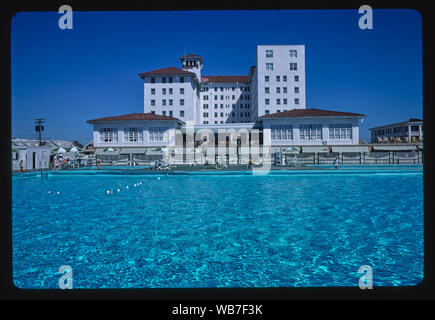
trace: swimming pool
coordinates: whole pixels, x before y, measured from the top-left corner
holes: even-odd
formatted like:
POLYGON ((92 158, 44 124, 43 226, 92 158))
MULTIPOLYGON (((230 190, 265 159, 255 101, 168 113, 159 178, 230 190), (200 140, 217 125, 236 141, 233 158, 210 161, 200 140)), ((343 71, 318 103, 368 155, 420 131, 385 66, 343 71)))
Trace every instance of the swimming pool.
POLYGON ((73 272, 74 288, 161 288, 358 286, 360 265, 372 266, 374 286, 405 286, 418 284, 423 277, 423 170, 383 170, 377 170, 315 170, 280 172, 259 176, 243 172, 147 174, 129 171, 63 171, 43 177, 34 173, 12 175, 13 281, 18 288, 58 288, 60 265, 71 265, 73 272))

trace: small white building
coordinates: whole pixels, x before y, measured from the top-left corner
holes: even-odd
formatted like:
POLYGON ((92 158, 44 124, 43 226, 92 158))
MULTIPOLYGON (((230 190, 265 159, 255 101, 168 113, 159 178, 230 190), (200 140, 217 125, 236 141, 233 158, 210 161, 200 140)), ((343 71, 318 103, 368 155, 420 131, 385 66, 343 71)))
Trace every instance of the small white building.
POLYGON ((62 140, 54 140, 42 141, 42 145, 40 145, 39 140, 31 139, 14 138, 11 140, 12 148, 12 170, 19 170, 19 164, 22 159, 23 163, 23 170, 36 170, 49 168, 50 164, 50 158, 53 154, 53 150, 60 148, 68 150, 75 146, 74 142, 62 140))
POLYGON ((47 145, 39 146, 39 142, 31 140, 20 139, 17 141, 12 140, 12 146, 11 150, 12 160, 12 170, 16 171, 20 170, 20 163, 22 160, 23 170, 32 170, 45 169, 49 168, 50 159, 51 147, 47 145))
POLYGON ((371 142, 374 143, 388 142, 391 141, 407 143, 421 143, 423 140, 423 120, 419 119, 411 118, 410 120, 392 124, 370 128, 371 134, 371 142))
POLYGON ((162 158, 164 149, 175 145, 175 131, 180 128, 183 123, 182 121, 173 117, 166 116, 148 113, 135 113, 124 115, 107 117, 88 120, 87 122, 93 125, 93 146, 97 161, 112 163, 119 162, 127 164, 134 161, 134 162, 150 160, 157 160, 162 158))
POLYGON ((342 145, 359 145, 359 122, 366 116, 362 114, 324 110, 310 108, 312 109, 297 109, 271 114, 261 116, 259 120, 262 124, 264 141, 269 141, 271 146, 313 146, 342 145))

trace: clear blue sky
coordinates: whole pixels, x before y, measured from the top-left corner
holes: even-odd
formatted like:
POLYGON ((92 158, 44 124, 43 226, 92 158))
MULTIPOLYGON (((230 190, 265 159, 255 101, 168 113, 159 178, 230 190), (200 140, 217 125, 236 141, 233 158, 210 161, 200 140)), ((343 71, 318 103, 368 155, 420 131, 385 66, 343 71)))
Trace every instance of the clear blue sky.
POLYGON ((73 12, 73 30, 58 29, 59 12, 21 13, 14 16, 11 23, 11 109, 13 137, 34 138, 34 118, 46 118, 45 136, 54 139, 75 140, 86 143, 92 139, 91 126, 85 121, 94 118, 143 111, 143 83, 137 73, 170 66, 180 67, 179 57, 186 52, 200 54, 204 60, 203 75, 247 75, 250 66, 255 64, 255 50, 257 44, 304 44, 306 48, 306 85, 307 107, 362 113, 368 116, 361 125, 361 138, 369 138, 369 127, 407 120, 410 116, 422 118, 422 44, 421 17, 418 12, 410 10, 374 10, 372 31, 358 29, 359 14, 356 10, 279 11, 113 12, 73 12))

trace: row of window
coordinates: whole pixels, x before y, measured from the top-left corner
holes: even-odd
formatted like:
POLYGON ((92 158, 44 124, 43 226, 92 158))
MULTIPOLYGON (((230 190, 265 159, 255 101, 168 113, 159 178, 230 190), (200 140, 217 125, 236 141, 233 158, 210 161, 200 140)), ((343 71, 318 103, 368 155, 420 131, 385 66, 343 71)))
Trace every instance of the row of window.
MULTIPOLYGON (((180 110, 179 112, 179 116, 182 117, 184 117, 185 113, 184 110, 180 110)), ((168 116, 172 117, 174 115, 172 110, 169 110, 168 112, 168 116)), ((166 116, 167 114, 165 110, 163 110, 162 113, 163 116, 166 116)), ((155 114, 155 111, 151 111, 152 114, 155 114)))
MULTIPOLYGON (((240 104, 240 107, 238 107, 242 109, 244 108, 249 109, 250 107, 250 105, 248 104, 240 104)), ((203 109, 208 109, 209 107, 209 105, 208 104, 204 104, 203 107, 203 109)), ((214 104, 214 108, 217 109, 218 109, 218 104, 214 104)), ((224 104, 220 104, 220 108, 222 109, 224 108, 224 104)), ((229 104, 225 104, 225 108, 229 108, 230 106, 229 104)), ((232 107, 233 109, 236 108, 236 104, 232 104, 232 107)))
MULTIPOLYGON (((289 64, 289 70, 292 71, 297 71, 297 63, 292 62, 292 63, 289 64)), ((274 70, 273 65, 273 63, 266 63, 266 70, 268 71, 272 71, 274 70)))
MULTIPOLYGON (((143 142, 143 136, 144 128, 124 128, 124 142, 143 142)), ((164 133, 168 130, 168 128, 160 127, 156 127, 147 129, 148 133, 148 141, 153 142, 161 142, 165 141, 165 137, 164 133)), ((104 128, 100 130, 100 142, 118 142, 118 128, 104 128)))
MULTIPOLYGON (((214 121, 214 125, 215 124, 221 123, 219 124, 228 123, 250 123, 250 121, 226 121, 228 122, 220 121, 214 121)), ((204 122, 203 120, 203 124, 209 124, 209 121, 205 120, 204 122)))
MULTIPOLYGON (((155 88, 151 88, 150 91, 151 95, 155 95, 156 91, 156 89, 155 88)), ((167 92, 167 88, 162 88, 162 94, 165 95, 166 95, 167 92)), ((179 88, 179 92, 180 94, 184 94, 184 88, 179 88)), ((169 88, 168 91, 169 94, 173 94, 173 88, 169 88)))
MULTIPOLYGON (((250 112, 240 112, 239 115, 241 117, 250 117, 250 112)), ((203 116, 205 118, 209 117, 209 113, 204 111, 203 116)), ((230 114, 232 118, 236 117, 236 113, 234 112, 233 112, 230 114)), ((218 117, 219 115, 219 113, 215 112, 214 115, 214 117, 218 117)), ((224 113, 222 111, 220 114, 220 117, 224 117, 224 113)), ((225 117, 228 117, 229 113, 225 113, 225 117)))
MULTIPOLYGON (((287 93, 287 89, 289 88, 286 87, 282 87, 282 93, 286 94, 287 93)), ((294 93, 297 94, 299 93, 299 87, 294 87, 294 93)), ((281 87, 276 87, 276 93, 280 94, 281 92, 281 87)), ((265 93, 268 94, 270 93, 270 89, 269 87, 265 87, 265 93)))
MULTIPOLYGON (((281 77, 280 75, 276 75, 275 79, 276 81, 277 82, 281 82, 281 77)), ((294 82, 299 82, 299 75, 294 75, 294 82)), ((269 75, 265 75, 265 82, 270 82, 270 77, 269 75)), ((287 77, 286 75, 282 75, 282 82, 287 82, 287 77)))
MULTIPOLYGON (((322 140, 322 124, 304 124, 299 126, 299 136, 300 140, 322 140)), ((329 139, 334 140, 343 140, 352 139, 352 126, 349 124, 329 124, 329 139)), ((284 141, 289 140, 293 140, 293 125, 271 125, 271 140, 279 140, 284 141)))
MULTIPOLYGON (((241 95, 239 96, 240 100, 249 100, 250 98, 250 96, 248 95, 241 95)), ((220 96, 220 100, 229 100, 230 98, 230 96, 226 96, 222 95, 220 96)), ((232 95, 231 98, 231 100, 236 100, 236 96, 234 95, 232 95)), ((209 96, 204 96, 203 99, 205 100, 209 100, 209 96)), ((214 98, 214 100, 218 100, 218 95, 215 95, 214 98)))
MULTIPOLYGON (((163 77, 159 79, 161 79, 161 83, 173 83, 174 81, 174 78, 172 77, 163 77)), ((184 77, 176 77, 175 79, 178 79, 179 84, 180 83, 184 83, 184 77)), ((151 77, 151 83, 156 83, 156 77, 151 77)))
MULTIPOLYGON (((242 91, 250 91, 250 88, 248 87, 237 87, 242 91)), ((220 91, 229 91, 230 89, 229 87, 219 87, 220 91)), ((213 88, 203 87, 201 88, 201 92, 208 92, 210 88, 211 89, 213 88)), ((232 92, 236 90, 236 87, 231 87, 232 92)), ((214 87, 214 90, 215 92, 218 91, 218 87, 214 87)))
MULTIPOLYGON (((408 131, 408 127, 397 127, 393 128, 381 129, 373 131, 372 130, 372 135, 375 136, 379 136, 387 134, 398 133, 407 133, 408 131)), ((411 126, 411 131, 419 131, 419 126, 411 126)))
MULTIPOLYGON (((179 102, 180 106, 184 106, 184 99, 180 99, 179 102)), ((173 105, 173 101, 174 100, 170 99, 168 101, 169 106, 172 106, 173 105)), ((150 100, 150 102, 151 106, 155 106, 155 100, 150 100)), ((166 106, 166 101, 168 100, 164 99, 162 101, 162 105, 165 106, 166 106)))
MULTIPOLYGON (((289 51, 289 57, 292 57, 297 58, 297 50, 292 49, 290 50, 289 51)), ((273 50, 266 50, 266 58, 273 58, 273 50)))
MULTIPOLYGON (((265 105, 270 105, 270 100, 271 99, 267 98, 265 100, 265 105)), ((276 105, 281 105, 281 100, 282 99, 278 98, 276 100, 276 105)), ((294 100, 294 104, 297 105, 299 105, 299 98, 295 98, 294 100)), ((283 101, 283 105, 287 105, 287 98, 283 98, 282 101, 283 101)), ((268 114, 268 110, 266 110, 266 114, 268 114)))

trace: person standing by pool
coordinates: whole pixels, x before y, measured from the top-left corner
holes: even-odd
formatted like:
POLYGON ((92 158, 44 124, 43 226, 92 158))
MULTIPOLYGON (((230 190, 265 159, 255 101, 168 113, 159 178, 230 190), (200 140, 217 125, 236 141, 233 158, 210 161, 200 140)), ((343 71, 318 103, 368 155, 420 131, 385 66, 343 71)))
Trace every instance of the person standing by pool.
POLYGON ((338 157, 336 157, 333 162, 334 168, 337 169, 338 169, 338 157))
POLYGON ((55 157, 54 162, 54 169, 59 170, 59 162, 58 157, 55 157))
POLYGON ((23 161, 22 159, 19 163, 20 172, 24 172, 23 165, 23 161))
POLYGON ((97 162, 97 168, 98 170, 102 167, 101 166, 100 162, 97 162))

